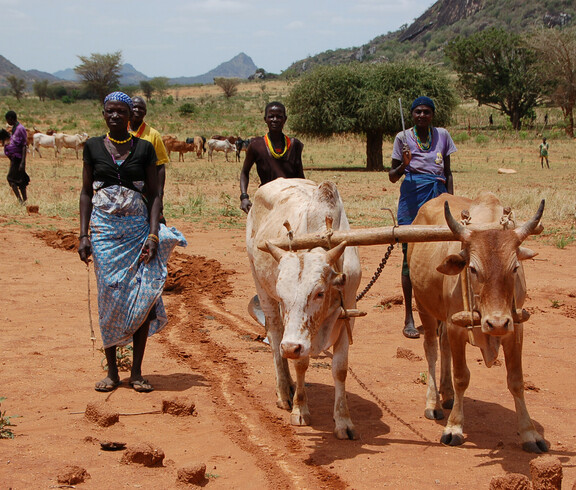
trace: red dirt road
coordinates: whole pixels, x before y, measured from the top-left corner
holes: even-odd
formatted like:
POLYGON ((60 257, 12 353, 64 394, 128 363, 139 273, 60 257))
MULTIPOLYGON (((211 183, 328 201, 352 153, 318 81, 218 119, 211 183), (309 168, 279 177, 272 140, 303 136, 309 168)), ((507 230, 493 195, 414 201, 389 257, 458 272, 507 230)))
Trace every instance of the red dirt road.
MULTIPOLYGON (((288 413, 276 408, 270 348, 256 339, 264 332, 247 314, 246 307, 254 289, 245 253, 243 230, 200 231, 185 223, 173 223, 186 234, 190 246, 172 257, 170 289, 164 296, 170 320, 168 327, 149 341, 143 372, 157 389, 149 394, 138 394, 127 386, 128 373, 122 373, 123 385, 110 395, 93 391, 94 382, 105 375, 100 366, 102 354, 91 347, 88 308, 88 272, 74 250, 65 250, 76 243, 63 221, 33 215, 18 225, 1 220, 0 257, 2 346, 0 352, 0 397, 7 397, 0 409, 13 418, 15 439, 0 439, 0 489, 54 488, 59 470, 68 463, 84 467, 92 477, 79 488, 178 488, 177 469, 198 462, 207 464, 208 488, 451 488, 487 488, 491 478, 511 471, 529 475, 529 461, 537 456, 522 451, 518 440, 513 400, 507 389, 503 363, 487 370, 476 347, 467 347, 472 378, 465 402, 465 444, 455 449, 438 443, 445 421, 434 422, 423 418, 425 386, 417 381, 426 368, 421 340, 406 340, 401 334, 402 306, 380 307, 380 298, 400 293, 400 252, 396 250, 378 282, 358 306, 369 314, 356 322, 347 386, 351 413, 362 439, 355 441, 337 441, 332 434, 333 387, 328 356, 312 360, 307 378, 312 422, 310 427, 290 427, 288 413), (119 423, 103 429, 82 416, 88 402, 105 401, 109 408, 122 414, 158 411, 164 399, 182 396, 196 403, 196 416, 180 417, 159 413, 120 416, 119 423), (120 464, 122 453, 101 451, 101 441, 150 442, 167 454, 162 467, 152 468, 120 464), (61 229, 64 233, 40 231, 61 229)), ((525 328, 524 365, 528 409, 536 425, 563 464, 565 488, 576 483, 576 386, 573 357, 576 350, 576 248, 558 249, 531 238, 526 244, 540 253, 536 260, 525 263, 529 294, 525 307, 533 314, 525 328)), ((384 246, 362 248, 363 286, 367 283, 385 251, 384 246)), ((92 316, 99 347, 95 280, 90 269, 92 316)))

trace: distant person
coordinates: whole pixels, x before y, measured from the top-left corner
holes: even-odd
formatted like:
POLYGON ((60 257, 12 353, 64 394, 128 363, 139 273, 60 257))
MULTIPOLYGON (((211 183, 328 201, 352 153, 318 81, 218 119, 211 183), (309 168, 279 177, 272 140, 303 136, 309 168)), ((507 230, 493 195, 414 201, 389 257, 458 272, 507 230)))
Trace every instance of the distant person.
POLYGON ((21 205, 27 201, 27 187, 31 181, 26 171, 27 131, 23 125, 18 121, 16 112, 12 111, 8 111, 5 115, 6 123, 12 127, 11 132, 10 141, 4 148, 4 152, 10 161, 9 171, 7 176, 7 180, 13 192, 21 205))
MULTIPOLYGON (((412 223, 422 205, 429 200, 447 192, 453 195, 453 182, 450 155, 457 150, 451 137, 446 129, 433 127, 432 123, 435 112, 435 103, 427 96, 415 98, 411 106, 411 114, 415 125, 406 132, 406 143, 402 132, 398 133, 394 142, 389 180, 395 184, 404 174, 404 179, 401 185, 398 209, 398 224, 407 225, 412 223)), ((407 260, 407 244, 402 244, 404 258, 402 269, 402 286, 405 309, 403 333, 405 337, 415 339, 421 336, 415 326, 412 311, 412 287, 407 260)))
POLYGON ((548 113, 546 113, 544 117, 544 125, 547 126, 548 124, 548 113))
POLYGON ((543 164, 545 159, 548 170, 550 168, 549 164, 548 155, 549 147, 549 143, 547 143, 547 139, 544 137, 541 144, 539 146, 539 150, 541 162, 541 167, 544 168, 543 164))
POLYGON ((252 204, 247 193, 251 168, 255 163, 261 186, 280 177, 287 178, 304 178, 302 158, 303 143, 297 139, 288 137, 282 132, 287 118, 285 106, 281 103, 275 101, 266 105, 264 119, 268 127, 268 132, 265 136, 253 138, 246 151, 246 155, 240 175, 241 209, 248 214, 252 204))
POLYGON ((493 116, 491 113, 489 116, 489 126, 492 127, 493 125, 493 116))
POLYGON ((95 391, 111 392, 121 384, 117 362, 117 347, 133 342, 133 358, 129 384, 136 392, 151 392, 154 388, 142 374, 142 363, 148 337, 160 331, 168 322, 161 295, 167 275, 167 262, 174 246, 186 246, 186 241, 179 231, 159 223, 160 205, 155 150, 151 143, 130 134, 128 128, 133 109, 132 99, 122 92, 114 92, 105 97, 102 114, 109 131, 105 135, 88 139, 85 145, 83 155, 82 189, 80 195, 80 239, 78 251, 81 260, 88 263, 93 255, 97 281, 99 322, 107 365, 107 376, 95 384, 95 391))
POLYGON ((166 149, 159 132, 144 122, 144 119, 147 113, 147 105, 145 101, 142 97, 136 96, 132 98, 133 104, 133 114, 130 123, 130 133, 135 136, 150 142, 154 147, 157 159, 156 166, 158 174, 158 178, 159 194, 161 202, 160 222, 166 224, 163 213, 163 202, 165 182, 165 164, 170 162, 166 149))

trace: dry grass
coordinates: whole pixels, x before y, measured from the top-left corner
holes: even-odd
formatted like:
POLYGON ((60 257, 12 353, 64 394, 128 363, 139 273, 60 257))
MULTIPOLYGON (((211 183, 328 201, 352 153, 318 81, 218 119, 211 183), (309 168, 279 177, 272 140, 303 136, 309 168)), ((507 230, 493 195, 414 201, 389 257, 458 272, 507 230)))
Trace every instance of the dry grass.
MULTIPOLYGON (((556 240, 560 247, 574 240, 576 174, 573 155, 574 142, 565 137, 557 123, 562 120, 559 112, 549 111, 550 126, 545 133, 550 144, 550 169, 541 169, 538 152, 542 129, 536 127, 518 133, 507 130, 504 117, 494 114, 494 129, 488 127, 489 110, 468 104, 461 106, 450 129, 459 149, 452 159, 456 194, 473 197, 483 190, 490 190, 499 196, 503 204, 512 206, 519 219, 526 219, 534 213, 541 199, 547 199, 544 220, 549 240, 556 240), (515 169, 518 173, 510 175, 497 174, 500 167, 515 169)), ((149 105, 148 122, 166 134, 174 134, 181 139, 193 135, 236 134, 247 137, 264 133, 262 110, 267 100, 284 99, 290 88, 286 82, 265 82, 263 91, 260 83, 242 84, 239 95, 227 102, 216 85, 173 89, 174 105, 158 103, 149 105), (178 105, 192 101, 199 110, 191 119, 178 115, 178 105)), ((305 145, 303 156, 306 176, 314 181, 330 180, 337 182, 353 227, 388 226, 393 221, 382 208, 396 209, 400 184, 390 184, 386 173, 365 172, 365 141, 358 135, 339 135, 325 141, 301 137, 305 145)), ((195 221, 207 227, 243 227, 245 219, 238 207, 240 162, 225 162, 223 154, 216 154, 214 164, 186 153, 186 161, 178 163, 175 153, 167 168, 166 217, 195 221)), ((82 162, 77 160, 72 150, 65 150, 64 158, 58 162, 51 151, 44 152, 45 158, 29 158, 28 168, 32 181, 29 191, 30 203, 39 205, 41 215, 60 216, 69 221, 71 229, 77 227, 77 212, 82 162)), ((12 107, 20 113, 23 124, 44 129, 49 127, 70 132, 83 131, 95 136, 104 132, 99 106, 91 101, 68 105, 57 103, 43 104, 29 99, 16 108, 8 99, 0 99, 0 112, 12 107)), ((17 204, 5 182, 0 188, 0 215, 10 222, 16 221, 27 212, 17 204)), ((392 139, 383 143, 386 166, 392 149, 392 139)), ((255 171, 248 192, 253 194, 258 183, 255 171)), ((539 111, 537 121, 543 119, 543 111, 539 111)))

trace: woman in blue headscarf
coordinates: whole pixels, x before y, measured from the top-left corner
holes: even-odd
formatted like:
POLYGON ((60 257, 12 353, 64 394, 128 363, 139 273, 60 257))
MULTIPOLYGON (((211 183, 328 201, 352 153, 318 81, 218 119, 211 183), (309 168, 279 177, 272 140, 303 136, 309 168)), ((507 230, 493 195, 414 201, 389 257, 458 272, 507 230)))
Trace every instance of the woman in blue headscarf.
MULTIPOLYGON (((404 225, 412 223, 422 205, 429 200, 446 192, 453 194, 453 183, 450 162, 450 155, 457 150, 447 129, 433 127, 432 123, 435 111, 435 104, 429 97, 423 96, 415 99, 411 106, 411 114, 415 125, 405 132, 406 141, 404 141, 404 132, 399 132, 395 139, 389 176, 390 181, 394 183, 404 176, 401 186, 398 208, 398 224, 404 225)), ((403 333, 407 338, 419 338, 419 332, 415 327, 412 312, 412 288, 406 256, 407 244, 403 244, 402 288, 405 306, 405 317, 403 333)))
POLYGON ((96 391, 110 392, 120 385, 116 353, 116 348, 133 342, 133 361, 129 383, 137 392, 148 392, 154 389, 143 376, 141 370, 147 337, 161 330, 168 323, 161 296, 166 278, 168 257, 176 245, 185 246, 187 240, 175 229, 159 224, 160 202, 156 166, 156 155, 153 145, 130 134, 128 128, 133 109, 132 99, 122 92, 113 92, 105 98, 102 113, 109 131, 103 136, 91 138, 86 142, 83 155, 82 189, 80 196, 80 241, 78 251, 81 259, 88 264, 93 255, 97 280, 100 327, 108 368, 107 377, 95 384, 96 391))

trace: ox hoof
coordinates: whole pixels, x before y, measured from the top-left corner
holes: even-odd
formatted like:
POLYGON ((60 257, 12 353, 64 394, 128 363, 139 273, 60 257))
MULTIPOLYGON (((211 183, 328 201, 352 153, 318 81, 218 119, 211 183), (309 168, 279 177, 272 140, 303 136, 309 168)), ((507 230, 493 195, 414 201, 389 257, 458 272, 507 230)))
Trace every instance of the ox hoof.
POLYGON ((444 400, 443 399, 442 406, 445 409, 452 409, 454 404, 454 399, 452 398, 444 400))
POLYGON ((281 400, 277 400, 277 406, 282 409, 290 411, 292 408, 292 404, 289 402, 291 401, 281 400))
POLYGON ((547 444, 544 440, 535 441, 525 442, 522 445, 522 449, 527 452, 532 453, 540 454, 544 452, 548 452, 549 449, 547 444))
POLYGON ((359 436, 354 427, 344 427, 342 428, 335 428, 334 430, 334 434, 336 438, 340 440, 344 440, 348 439, 351 440, 355 440, 359 439, 359 436))
POLYGON ((463 444, 464 442, 464 438, 462 434, 454 433, 444 433, 441 438, 441 443, 445 445, 454 446, 458 446, 463 444))
POLYGON ((290 421, 291 425, 298 426, 309 426, 311 422, 311 419, 309 414, 291 414, 290 419, 290 421))
POLYGON ((424 414, 427 419, 432 420, 441 420, 444 418, 444 414, 442 410, 440 409, 426 409, 424 414))

